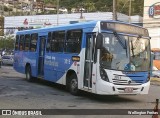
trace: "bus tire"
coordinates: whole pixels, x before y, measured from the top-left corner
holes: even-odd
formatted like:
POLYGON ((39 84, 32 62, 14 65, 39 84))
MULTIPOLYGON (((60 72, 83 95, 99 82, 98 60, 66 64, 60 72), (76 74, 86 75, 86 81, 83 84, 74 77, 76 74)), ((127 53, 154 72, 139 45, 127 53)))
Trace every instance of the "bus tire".
POLYGON ((28 65, 26 68, 26 80, 30 82, 34 79, 33 78, 31 72, 31 67, 28 65))
POLYGON ((77 77, 75 75, 71 75, 71 79, 69 85, 69 90, 72 95, 76 95, 77 96, 79 94, 78 85, 77 77))

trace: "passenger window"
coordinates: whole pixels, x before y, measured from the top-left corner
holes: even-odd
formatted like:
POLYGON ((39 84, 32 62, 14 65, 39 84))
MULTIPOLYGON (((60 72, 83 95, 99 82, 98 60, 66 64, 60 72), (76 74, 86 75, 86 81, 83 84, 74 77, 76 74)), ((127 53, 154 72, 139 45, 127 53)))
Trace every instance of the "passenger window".
POLYGON ((53 32, 52 34, 52 38, 50 42, 51 47, 51 51, 54 52, 63 52, 64 46, 65 32, 66 31, 56 31, 58 32, 53 32))
POLYGON ((37 47, 37 44, 38 34, 32 34, 31 37, 31 43, 30 50, 32 51, 36 51, 37 47))
POLYGON ((65 44, 65 48, 66 46, 65 51, 65 52, 74 53, 79 53, 81 49, 82 34, 82 30, 80 29, 75 29, 77 30, 73 30, 67 31, 67 38, 65 44))
POLYGON ((20 35, 19 48, 20 51, 24 50, 24 35, 20 35))
POLYGON ((49 52, 51 46, 50 41, 51 43, 51 39, 52 37, 51 32, 48 33, 48 38, 47 42, 46 51, 49 52))
POLYGON ((19 48, 19 35, 16 35, 16 39, 15 46, 15 50, 18 50, 19 48))
POLYGON ((30 48, 30 36, 31 35, 27 34, 25 36, 25 44, 24 42, 25 46, 25 51, 28 51, 30 48))

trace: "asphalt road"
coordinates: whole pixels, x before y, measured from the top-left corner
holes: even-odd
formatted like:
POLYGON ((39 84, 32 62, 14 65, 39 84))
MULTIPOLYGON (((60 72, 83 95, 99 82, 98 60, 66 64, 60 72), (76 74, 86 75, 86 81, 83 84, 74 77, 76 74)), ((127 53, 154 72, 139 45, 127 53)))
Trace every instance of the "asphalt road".
MULTIPOLYGON (((74 96, 65 90, 65 87, 53 83, 40 80, 37 81, 32 83, 26 81, 25 79, 25 75, 15 72, 11 66, 3 66, 0 70, 0 109, 121 109, 152 109, 155 107, 155 103, 156 99, 160 99, 160 86, 159 82, 154 81, 151 85, 150 90, 148 95, 136 95, 128 96, 130 95, 112 96, 97 96, 93 94, 82 92, 80 96, 74 96)), ((106 118, 150 118, 153 116, 151 115, 141 115, 143 116, 137 115, 91 115, 66 115, 68 116, 61 114, 63 115, 58 115, 36 116, 18 116, 19 117, 34 118, 42 118, 49 118, 57 117, 60 118, 73 118, 77 117, 84 118, 95 118, 99 117, 106 118)), ((8 117, 10 118, 11 116, 0 116, 0 118, 8 117)), ((13 117, 17 118, 18 117, 17 116, 12 116, 13 117)))

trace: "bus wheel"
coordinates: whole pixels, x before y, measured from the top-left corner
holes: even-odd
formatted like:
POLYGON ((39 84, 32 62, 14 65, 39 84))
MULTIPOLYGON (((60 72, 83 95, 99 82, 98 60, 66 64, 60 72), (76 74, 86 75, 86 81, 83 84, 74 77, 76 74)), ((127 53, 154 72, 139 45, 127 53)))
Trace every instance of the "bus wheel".
POLYGON ((32 81, 31 68, 32 67, 28 66, 26 68, 26 77, 27 81, 31 81, 30 82, 32 81))
POLYGON ((78 83, 77 79, 75 75, 72 75, 71 78, 69 86, 69 90, 72 95, 78 95, 79 92, 78 87, 78 83))

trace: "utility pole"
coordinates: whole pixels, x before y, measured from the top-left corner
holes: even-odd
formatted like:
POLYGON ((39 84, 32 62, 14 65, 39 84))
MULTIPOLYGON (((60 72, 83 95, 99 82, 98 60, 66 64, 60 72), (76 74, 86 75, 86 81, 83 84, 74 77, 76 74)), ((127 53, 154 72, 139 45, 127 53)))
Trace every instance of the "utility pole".
POLYGON ((80 13, 80 19, 83 19, 83 6, 81 1, 80 13))
POLYGON ((21 0, 21 14, 23 17, 23 2, 21 0))
POLYGON ((34 2, 34 0, 31 0, 30 3, 30 15, 33 15, 34 10, 33 6, 34 2))
POLYGON ((59 0, 57 0, 57 27, 59 24, 59 0))
POLYGON ((113 20, 117 20, 117 8, 116 10, 117 4, 117 0, 113 0, 113 20))
POLYGON ((131 0, 129 2, 129 23, 131 23, 131 0))
POLYGON ((1 14, 2 15, 4 15, 4 0, 2 0, 0 1, 1 5, 0 3, 1 7, 1 10, 0 8, 1 14))
POLYGON ((13 12, 15 12, 14 15, 17 15, 17 6, 18 2, 14 0, 13 1, 13 12), (16 3, 15 4, 15 2, 16 2, 16 3))
POLYGON ((80 11, 81 15, 80 13, 80 19, 83 19, 83 14, 82 16, 83 11, 81 6, 80 11))

